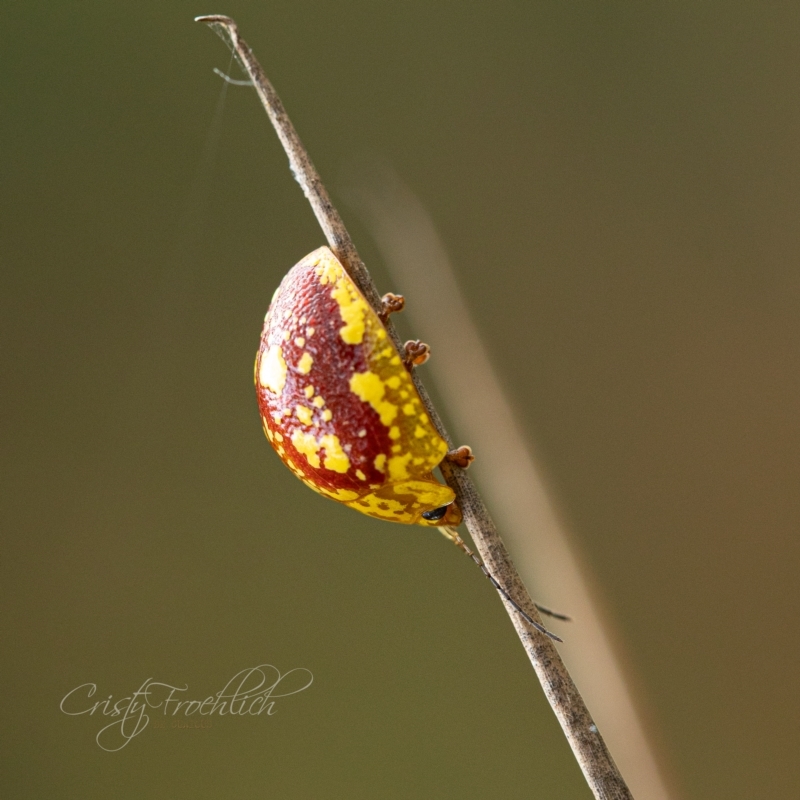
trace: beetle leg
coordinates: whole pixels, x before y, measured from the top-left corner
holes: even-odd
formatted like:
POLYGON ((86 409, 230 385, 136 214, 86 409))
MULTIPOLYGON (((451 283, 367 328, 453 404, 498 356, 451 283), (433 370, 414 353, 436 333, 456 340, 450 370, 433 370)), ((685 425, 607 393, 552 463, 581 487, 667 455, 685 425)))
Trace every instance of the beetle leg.
POLYGON ((561 638, 548 630, 540 623, 532 619, 508 593, 489 571, 480 559, 464 542, 454 527, 442 526, 438 528, 442 534, 473 560, 497 590, 530 625, 543 634, 556 641, 563 642, 561 638))
POLYGON ((387 320, 390 314, 399 312, 403 310, 405 302, 403 295, 396 295, 392 293, 387 293, 381 298, 382 310, 379 315, 384 322, 387 320))
POLYGON ((409 340, 404 344, 405 355, 404 362, 409 369, 414 366, 418 366, 424 364, 430 356, 430 347, 419 340, 409 340))
POLYGON ((468 446, 462 446, 446 453, 445 458, 448 461, 463 469, 468 468, 475 458, 470 447, 468 446))

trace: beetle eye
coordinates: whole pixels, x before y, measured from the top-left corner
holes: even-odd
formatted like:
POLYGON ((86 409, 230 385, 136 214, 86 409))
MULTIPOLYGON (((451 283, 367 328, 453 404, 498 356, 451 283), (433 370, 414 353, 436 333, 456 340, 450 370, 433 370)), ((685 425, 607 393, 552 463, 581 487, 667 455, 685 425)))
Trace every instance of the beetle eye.
POLYGON ((449 506, 445 505, 436 509, 424 512, 420 515, 425 519, 431 521, 441 520, 445 515, 449 506))

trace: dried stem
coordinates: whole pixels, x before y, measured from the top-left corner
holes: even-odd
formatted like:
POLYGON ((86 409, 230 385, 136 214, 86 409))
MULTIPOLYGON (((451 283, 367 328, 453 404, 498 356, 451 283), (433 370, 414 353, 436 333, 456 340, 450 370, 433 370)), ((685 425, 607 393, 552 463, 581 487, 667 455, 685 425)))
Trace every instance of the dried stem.
MULTIPOLYGON (((381 298, 323 184, 273 87, 247 44, 239 36, 235 22, 226 16, 213 15, 200 17, 196 20, 210 25, 232 49, 243 68, 250 78, 288 156, 291 169, 313 210, 331 248, 378 314, 383 312, 381 298)), ((621 800, 632 797, 562 660, 552 640, 538 631, 515 610, 512 604, 500 596, 559 722, 594 795, 599 800, 621 800)), ((491 572, 531 619, 541 623, 541 618, 518 573, 476 488, 466 471, 445 460, 440 468, 446 481, 455 491, 466 525, 483 561, 491 572)), ((438 430, 451 448, 453 444, 416 373, 412 370, 412 376, 426 409, 438 430)), ((386 326, 396 346, 402 351, 403 344, 388 319, 386 326)))

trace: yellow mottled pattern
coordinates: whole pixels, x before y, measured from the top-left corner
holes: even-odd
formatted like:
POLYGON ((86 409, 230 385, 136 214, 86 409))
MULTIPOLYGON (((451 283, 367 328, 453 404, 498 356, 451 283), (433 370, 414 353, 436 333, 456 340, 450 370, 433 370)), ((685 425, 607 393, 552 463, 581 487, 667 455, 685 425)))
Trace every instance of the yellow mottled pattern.
POLYGON ((408 465, 414 455, 410 451, 403 455, 394 456, 389 459, 388 466, 389 476, 392 481, 404 480, 410 477, 408 465))
MULTIPOLYGON (((454 493, 431 474, 449 449, 427 415, 407 368, 379 318, 329 248, 320 248, 301 262, 303 268, 312 268, 321 288, 335 303, 342 321, 340 328, 334 319, 324 323, 333 323, 342 343, 353 348, 353 363, 360 363, 359 372, 354 372, 345 359, 337 375, 327 375, 316 365, 307 386, 304 381, 297 387, 307 404, 283 409, 283 416, 293 414, 303 427, 293 431, 290 439, 300 459, 288 464, 294 473, 317 492, 375 518, 396 522, 436 527, 436 522, 422 519, 422 512, 453 503, 454 493), (324 398, 331 400, 343 389, 350 389, 371 419, 370 425, 343 428, 355 441, 346 440, 324 398), (362 441, 376 424, 385 427, 376 442, 383 442, 383 453, 379 445, 371 449, 372 465, 358 463, 350 446, 362 441), (343 475, 346 488, 332 489, 321 475, 317 478, 310 471, 322 468, 343 475), (328 390, 328 381, 337 391, 328 390)), ((317 332, 298 308, 296 322, 303 327, 292 332, 293 344, 302 350, 317 332)), ((275 364, 268 369, 262 363, 259 374, 276 386, 281 383, 278 353, 284 359, 279 347, 270 357, 275 364)), ((315 364, 311 352, 298 352, 295 374, 308 375, 315 364)), ((273 414, 278 427, 284 418, 273 414)), ((283 363, 283 384, 287 380, 283 363)))
POLYGON ((348 344, 360 344, 363 340, 366 328, 366 318, 372 311, 365 299, 339 262, 327 248, 322 248, 317 251, 318 265, 315 271, 322 285, 332 285, 331 297, 337 302, 342 320, 345 324, 340 331, 340 335, 343 341, 348 344))
POLYGON ((309 464, 314 468, 319 468, 320 464, 319 447, 315 438, 311 433, 307 433, 299 430, 295 430, 291 438, 292 444, 299 453, 305 456, 309 464))
POLYGON ((413 495, 418 502, 423 506, 437 508, 450 502, 453 496, 452 490, 445 485, 416 480, 410 480, 392 485, 392 490, 395 495, 413 495))
POLYGON ((298 405, 295 410, 296 415, 300 422, 308 426, 312 425, 313 414, 313 410, 305 406, 298 405))
POLYGON ((406 517, 410 520, 412 515, 408 514, 402 502, 395 499, 389 499, 380 497, 376 494, 368 494, 348 504, 350 507, 367 514, 392 521, 405 521, 406 517))
POLYGON ((329 249, 323 247, 311 254, 316 257, 316 261, 318 265, 315 272, 320 279, 321 285, 335 284, 342 274, 343 269, 338 261, 329 249))
POLYGON ((354 373, 350 379, 350 389, 363 401, 368 403, 378 414, 383 424, 387 426, 391 423, 397 414, 397 406, 384 398, 387 386, 385 382, 375 373, 369 371, 362 373, 354 373))
POLYGON ((338 489, 334 490, 321 487, 315 487, 319 493, 330 498, 346 503, 358 498, 358 493, 350 490, 342 489, 338 489))
POLYGON ((278 395, 282 393, 286 380, 287 372, 287 368, 280 345, 272 345, 269 349, 266 355, 262 357, 259 375, 259 381, 261 385, 278 395))
POLYGON ((422 511, 435 508, 452 503, 454 499, 454 493, 448 486, 440 484, 428 476, 428 480, 412 480, 383 486, 346 504, 350 507, 371 516, 390 521, 408 524, 419 524, 435 526, 435 522, 427 522, 421 518, 422 511))
POLYGON ((370 309, 368 305, 359 292, 354 291, 355 287, 344 273, 337 282, 336 287, 331 293, 332 298, 337 302, 342 319, 345 324, 340 331, 340 335, 343 341, 348 344, 359 344, 363 341, 365 329, 365 316, 370 309))
POLYGON ((335 435, 326 434, 321 437, 320 446, 326 449, 326 453, 324 463, 324 467, 333 471, 343 474, 347 472, 350 467, 350 461, 348 456, 343 450, 340 443, 339 438, 335 435))
POLYGON ((300 373, 304 375, 308 374, 312 367, 313 361, 312 357, 306 350, 302 355, 298 363, 297 368, 300 373))
MULTIPOLYGON (((431 481, 430 472, 439 464, 447 451, 447 445, 435 429, 424 408, 411 378, 395 347, 388 339, 384 325, 376 313, 367 303, 352 280, 327 249, 313 255, 319 260, 315 271, 323 284, 334 286, 332 291, 340 306, 352 304, 363 310, 363 337, 359 325, 358 338, 367 362, 367 370, 349 376, 349 387, 357 397, 375 411, 392 441, 391 454, 386 452, 384 460, 374 462, 377 469, 386 473, 388 480, 402 480, 425 476, 431 481)), ((344 312, 345 328, 356 318, 355 312, 344 312)))

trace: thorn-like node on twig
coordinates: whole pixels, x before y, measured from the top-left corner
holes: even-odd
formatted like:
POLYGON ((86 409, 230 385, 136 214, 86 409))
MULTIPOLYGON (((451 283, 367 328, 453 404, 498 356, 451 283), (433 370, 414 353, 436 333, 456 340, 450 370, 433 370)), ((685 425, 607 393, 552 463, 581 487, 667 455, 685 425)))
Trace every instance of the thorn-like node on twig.
POLYGON ((382 310, 380 314, 381 319, 385 322, 392 313, 398 313, 404 309, 405 301, 404 296, 391 293, 387 293, 381 298, 382 306, 382 310))
POLYGON ((467 469, 475 459, 471 447, 465 445, 449 451, 445 456, 445 459, 450 462, 463 469, 467 469))
POLYGON ((404 344, 405 356, 404 361, 409 368, 422 365, 430 358, 430 346, 419 340, 409 340, 404 344))

